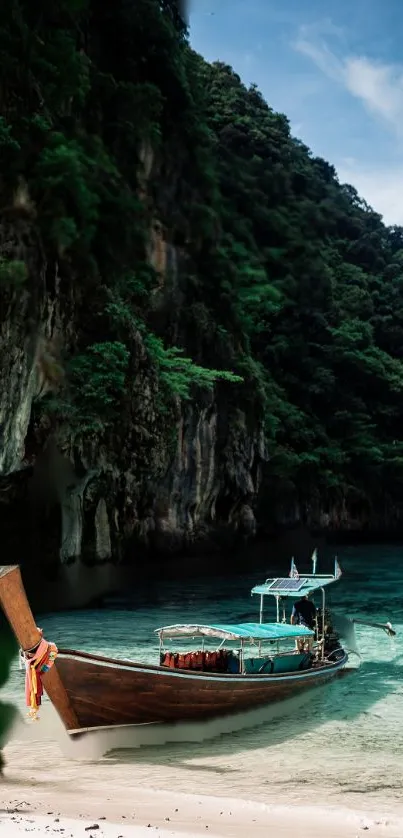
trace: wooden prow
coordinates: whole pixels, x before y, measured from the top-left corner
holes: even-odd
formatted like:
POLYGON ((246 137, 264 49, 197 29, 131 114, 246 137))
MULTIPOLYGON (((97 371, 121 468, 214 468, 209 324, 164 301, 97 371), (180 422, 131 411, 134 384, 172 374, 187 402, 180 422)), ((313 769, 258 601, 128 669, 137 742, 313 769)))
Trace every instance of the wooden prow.
POLYGON ((24 589, 19 566, 0 566, 0 604, 7 619, 21 648, 25 651, 34 648, 41 641, 41 636, 35 623, 24 589))
MULTIPOLYGON (((0 605, 9 623, 20 646, 24 651, 31 650, 39 644, 41 637, 32 614, 26 595, 19 566, 0 566, 0 605)), ((71 706, 69 698, 58 671, 57 660, 51 669, 42 675, 43 685, 49 698, 59 715, 67 730, 73 730, 79 727, 78 719, 71 706)))

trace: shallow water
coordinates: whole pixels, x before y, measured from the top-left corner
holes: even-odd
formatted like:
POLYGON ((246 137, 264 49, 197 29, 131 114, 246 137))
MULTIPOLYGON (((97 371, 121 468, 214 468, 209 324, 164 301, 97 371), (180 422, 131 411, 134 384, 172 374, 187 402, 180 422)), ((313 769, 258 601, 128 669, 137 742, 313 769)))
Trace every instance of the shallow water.
MULTIPOLYGON (((258 800, 275 799, 336 804, 341 798, 353 806, 367 799, 368 806, 399 807, 403 782, 403 651, 400 645, 403 627, 402 547, 345 548, 338 553, 344 573, 340 582, 328 591, 328 600, 335 611, 379 622, 390 620, 398 633, 396 638, 389 638, 381 631, 363 627, 355 629, 363 662, 357 671, 282 707, 256 718, 256 726, 204 741, 200 725, 193 738, 200 741, 157 744, 134 750, 122 749, 122 741, 108 742, 114 749, 106 759, 109 769, 124 782, 123 766, 133 762, 136 783, 158 788, 171 788, 178 791, 235 796, 258 800)), ((265 573, 253 571, 230 579, 222 577, 185 580, 181 583, 166 580, 143 583, 127 603, 116 603, 108 609, 47 615, 39 621, 46 635, 61 646, 152 662, 158 660, 158 642, 152 632, 156 627, 177 622, 230 622, 256 620, 258 613, 258 598, 249 596, 250 587, 265 578, 265 573)), ((23 678, 16 666, 9 684, 2 697, 14 697, 23 708, 23 678)))

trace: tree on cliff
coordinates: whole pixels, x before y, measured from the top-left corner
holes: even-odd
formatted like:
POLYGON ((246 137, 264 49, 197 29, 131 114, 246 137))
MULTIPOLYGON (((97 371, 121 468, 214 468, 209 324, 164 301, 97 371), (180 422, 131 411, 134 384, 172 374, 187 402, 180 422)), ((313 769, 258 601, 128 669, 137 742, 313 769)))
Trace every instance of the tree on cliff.
MULTIPOLYGON (((39 232, 48 263, 57 262, 62 291, 67 299, 73 286, 79 311, 77 332, 64 360, 67 387, 45 407, 49 415, 74 427, 77 434, 106 435, 120 416, 133 424, 130 405, 133 388, 147 376, 164 433, 177 398, 199 398, 202 391, 227 378, 232 387, 218 384, 217 397, 230 417, 241 406, 252 428, 263 424, 270 459, 266 469, 266 488, 277 496, 291 491, 304 497, 372 499, 400 498, 403 484, 403 442, 399 439, 403 397, 403 229, 389 228, 349 185, 340 184, 334 168, 291 136, 288 118, 271 110, 255 86, 246 88, 231 68, 221 63, 209 65, 189 48, 182 4, 171 0, 119 0, 109 7, 89 0, 3 0, 0 11, 1 110, 0 125, 0 163, 3 216, 24 211, 39 232), (163 229, 163 272, 149 264, 150 229, 157 218, 163 229)), ((19 255, 0 252, 0 293, 3 302, 23 288, 33 294, 38 278, 26 272, 19 255)), ((144 431, 149 454, 159 442, 155 427, 144 431)))

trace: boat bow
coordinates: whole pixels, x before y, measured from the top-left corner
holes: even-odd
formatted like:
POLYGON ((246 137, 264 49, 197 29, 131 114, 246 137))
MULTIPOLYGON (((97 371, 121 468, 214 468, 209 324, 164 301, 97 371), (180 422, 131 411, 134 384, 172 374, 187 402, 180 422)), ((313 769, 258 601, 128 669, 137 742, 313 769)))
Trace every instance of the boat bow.
MULTIPOLYGON (((39 647, 43 638, 40 630, 37 626, 27 599, 19 566, 0 566, 0 605, 22 650, 33 655, 39 647)), ((42 672, 41 677, 45 691, 67 729, 79 727, 79 723, 60 675, 56 660, 54 665, 46 671, 42 672)))

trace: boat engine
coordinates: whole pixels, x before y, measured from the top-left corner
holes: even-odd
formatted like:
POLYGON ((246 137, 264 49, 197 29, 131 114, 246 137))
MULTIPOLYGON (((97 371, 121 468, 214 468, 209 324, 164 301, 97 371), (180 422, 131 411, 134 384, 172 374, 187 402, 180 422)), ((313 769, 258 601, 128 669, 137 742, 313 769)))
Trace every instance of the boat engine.
MULTIPOLYGON (((324 613, 324 653, 326 657, 331 656, 334 661, 338 656, 343 654, 343 650, 340 641, 340 637, 333 625, 331 615, 329 609, 325 608, 324 613)), ((322 608, 318 608, 316 615, 316 630, 315 635, 317 641, 322 637, 322 619, 323 612, 322 608)))

